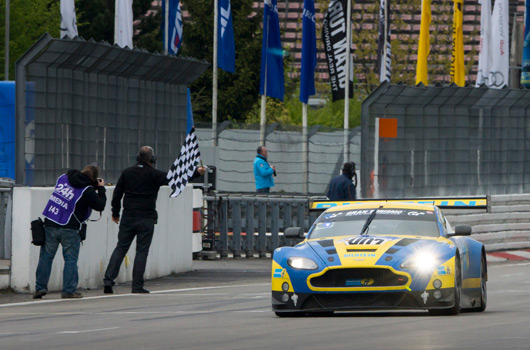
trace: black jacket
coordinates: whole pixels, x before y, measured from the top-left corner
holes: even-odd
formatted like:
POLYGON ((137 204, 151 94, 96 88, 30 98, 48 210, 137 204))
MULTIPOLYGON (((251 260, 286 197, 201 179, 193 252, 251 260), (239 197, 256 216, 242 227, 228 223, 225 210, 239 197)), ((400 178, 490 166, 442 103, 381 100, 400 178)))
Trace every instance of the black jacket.
POLYGON ((355 188, 352 182, 352 178, 348 177, 345 173, 341 175, 335 176, 332 180, 329 185, 329 190, 327 194, 328 199, 333 201, 356 200, 356 193, 355 188))
POLYGON ((73 229, 80 229, 81 224, 79 222, 76 218, 81 218, 86 212, 88 208, 98 211, 103 211, 106 204, 106 189, 102 186, 97 186, 97 183, 93 183, 88 176, 82 173, 78 170, 69 170, 67 173, 68 181, 74 188, 83 188, 89 186, 76 204, 75 210, 69 221, 66 225, 60 225, 46 218, 45 221, 45 226, 52 227, 57 227, 73 229))
POLYGON ((123 171, 116 185, 111 203, 112 207, 112 216, 120 218, 121 201, 123 196, 123 217, 157 218, 156 203, 158 192, 160 187, 169 183, 167 176, 167 172, 163 172, 152 167, 148 164, 143 162, 138 162, 136 165, 128 168, 123 171))

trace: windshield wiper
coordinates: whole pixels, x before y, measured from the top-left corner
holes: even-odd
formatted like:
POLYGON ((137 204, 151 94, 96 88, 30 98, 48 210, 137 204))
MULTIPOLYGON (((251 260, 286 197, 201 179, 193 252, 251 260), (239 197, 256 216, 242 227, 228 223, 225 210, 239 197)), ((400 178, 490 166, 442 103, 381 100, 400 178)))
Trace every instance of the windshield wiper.
POLYGON ((361 235, 362 235, 367 231, 369 226, 375 217, 377 213, 377 210, 383 208, 382 204, 379 208, 374 210, 367 219, 364 225, 360 234, 361 235))

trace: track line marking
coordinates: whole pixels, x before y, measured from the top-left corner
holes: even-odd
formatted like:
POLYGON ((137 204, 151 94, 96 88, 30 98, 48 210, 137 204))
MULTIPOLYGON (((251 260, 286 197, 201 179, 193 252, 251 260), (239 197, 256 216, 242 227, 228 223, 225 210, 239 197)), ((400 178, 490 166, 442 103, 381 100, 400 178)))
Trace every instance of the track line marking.
POLYGON ((232 288, 253 287, 257 286, 270 285, 270 283, 259 283, 255 284, 227 285, 204 287, 185 288, 179 289, 162 290, 158 291, 152 291, 148 294, 139 294, 135 293, 119 294, 105 295, 99 296, 85 297, 78 299, 59 299, 43 300, 23 302, 4 304, 0 305, 0 308, 5 308, 13 306, 19 306, 41 304, 47 303, 70 302, 77 302, 85 300, 90 300, 121 297, 134 296, 134 297, 147 296, 150 294, 158 294, 173 293, 193 291, 208 290, 227 288, 232 288))
POLYGON ((93 332, 97 332, 111 330, 121 328, 119 327, 111 327, 109 328, 105 328, 88 330, 74 331, 64 331, 56 332, 56 334, 76 334, 93 332))

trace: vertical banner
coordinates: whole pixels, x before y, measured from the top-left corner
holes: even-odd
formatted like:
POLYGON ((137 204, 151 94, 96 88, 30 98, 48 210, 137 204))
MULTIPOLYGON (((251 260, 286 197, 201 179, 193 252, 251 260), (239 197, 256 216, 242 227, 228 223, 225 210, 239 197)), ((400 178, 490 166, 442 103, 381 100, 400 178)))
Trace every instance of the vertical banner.
MULTIPOLYGON (((329 5, 328 10, 323 21, 322 38, 326 54, 332 93, 332 101, 345 100, 347 45, 347 0, 332 0, 329 5)), ((353 56, 350 54, 350 65, 349 98, 353 98, 353 56)))
POLYGON ((502 88, 508 84, 509 70, 509 5, 508 0, 495 0, 492 17, 492 38, 491 42, 492 50, 492 58, 488 83, 489 87, 498 89, 502 88))
POLYGON ((168 53, 171 54, 176 55, 178 52, 182 44, 183 34, 183 25, 181 9, 180 2, 179 0, 162 0, 162 21, 161 30, 163 34, 163 42, 165 46, 165 17, 165 1, 169 1, 168 20, 168 34, 169 32, 168 53))
POLYGON ((453 46, 451 70, 451 82, 461 87, 465 85, 464 55, 463 40, 463 0, 453 0, 454 4, 453 31, 453 46))
POLYGON ((78 36, 78 31, 76 23, 76 17, 74 0, 61 0, 60 5, 61 20, 60 29, 60 35, 61 39, 67 36, 70 38, 74 38, 78 36))
POLYGON ((521 85, 527 88, 530 88, 530 0, 525 0, 525 10, 524 21, 525 25, 524 30, 524 42, 522 64, 521 81, 521 85))
POLYGON ((481 18, 480 41, 480 46, 479 61, 477 75, 476 86, 478 87, 483 84, 488 85, 492 52, 491 47, 491 0, 478 0, 481 4, 481 18))
POLYGON ((377 57, 376 70, 378 70, 380 75, 380 83, 386 81, 390 82, 391 78, 391 50, 390 37, 391 33, 389 20, 390 18, 389 4, 390 0, 380 0, 379 17, 378 44, 377 57))
POLYGON ((223 69, 224 71, 234 73, 235 71, 235 44, 230 0, 219 0, 219 4, 218 37, 218 51, 217 55, 218 59, 218 67, 223 69))
POLYGON ((283 50, 281 46, 281 42, 277 2, 276 0, 265 0, 263 22, 263 30, 262 53, 260 80, 260 94, 279 99, 283 102, 284 94, 284 81, 283 58, 283 50))
POLYGON ((114 40, 117 45, 121 47, 126 47, 133 48, 133 19, 132 4, 133 0, 115 0, 115 19, 114 40))
POLYGON ((422 0, 422 4, 421 21, 419 41, 418 48, 417 60, 416 77, 416 84, 423 83, 426 87, 428 84, 428 70, 427 59, 430 52, 430 33, 431 11, 431 0, 422 0))
POLYGON ((302 103, 308 103, 309 96, 314 95, 315 91, 314 74, 317 61, 316 38, 315 19, 314 0, 304 0, 303 17, 303 27, 302 50, 301 72, 300 89, 300 94, 299 98, 302 103))

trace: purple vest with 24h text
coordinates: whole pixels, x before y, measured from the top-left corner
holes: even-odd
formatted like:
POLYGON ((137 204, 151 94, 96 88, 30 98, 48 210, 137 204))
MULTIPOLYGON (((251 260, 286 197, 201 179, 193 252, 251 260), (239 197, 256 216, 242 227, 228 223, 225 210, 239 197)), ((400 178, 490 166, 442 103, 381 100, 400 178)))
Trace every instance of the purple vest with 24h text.
MULTIPOLYGON (((84 192, 89 186, 82 188, 76 188, 70 185, 66 174, 62 174, 58 179, 53 192, 42 214, 51 221, 61 225, 66 225, 74 212, 76 204, 82 196, 84 192)), ((83 222, 89 218, 92 210, 89 208, 83 217, 77 219, 81 222, 83 222)))

